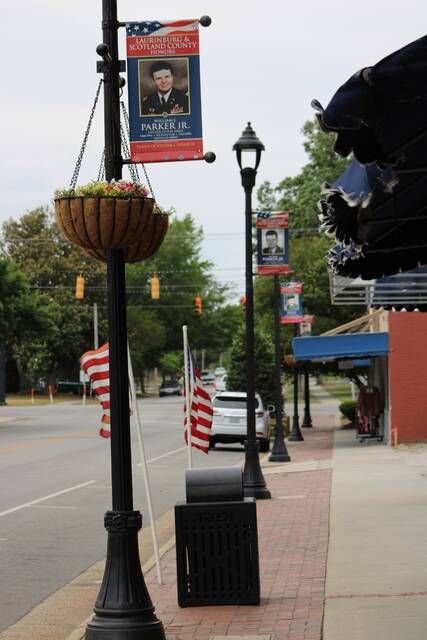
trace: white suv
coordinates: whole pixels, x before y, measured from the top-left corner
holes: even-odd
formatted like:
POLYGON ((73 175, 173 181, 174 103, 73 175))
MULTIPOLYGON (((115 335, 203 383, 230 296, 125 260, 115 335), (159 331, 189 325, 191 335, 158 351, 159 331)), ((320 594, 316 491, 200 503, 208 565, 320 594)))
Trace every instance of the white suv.
MULTIPOLYGON (((217 394, 213 400, 213 421, 211 431, 209 448, 213 448, 216 442, 223 443, 244 442, 247 438, 247 415, 246 392, 238 392, 224 391, 217 394)), ((264 406, 259 394, 255 394, 256 426, 256 437, 260 443, 260 452, 268 452, 270 443, 270 419, 268 410, 264 406)))

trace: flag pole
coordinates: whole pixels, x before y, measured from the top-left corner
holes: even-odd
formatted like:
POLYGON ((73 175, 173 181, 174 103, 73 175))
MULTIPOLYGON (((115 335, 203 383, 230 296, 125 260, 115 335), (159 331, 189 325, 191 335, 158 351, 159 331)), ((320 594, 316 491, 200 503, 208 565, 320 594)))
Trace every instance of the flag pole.
POLYGON ((185 406, 187 422, 187 441, 188 463, 188 468, 192 469, 192 454, 191 431, 191 392, 189 378, 188 346, 187 326, 183 324, 183 337, 184 359, 184 369, 185 391, 185 406))
POLYGON ((128 355, 128 372, 131 403, 133 416, 137 427, 137 430, 143 476, 145 485, 152 538, 154 552, 157 572, 158 584, 162 584, 162 577, 160 563, 159 549, 157 537, 156 525, 153 512, 151 492, 146 459, 142 435, 142 423, 137 404, 134 378, 129 348, 129 344, 127 345, 128 355))

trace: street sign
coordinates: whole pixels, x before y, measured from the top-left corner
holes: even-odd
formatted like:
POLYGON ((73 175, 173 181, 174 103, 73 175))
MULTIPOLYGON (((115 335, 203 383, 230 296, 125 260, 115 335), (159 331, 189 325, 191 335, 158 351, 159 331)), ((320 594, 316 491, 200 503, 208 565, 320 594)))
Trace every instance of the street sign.
POLYGON ((167 22, 152 21, 126 23, 127 43, 127 62, 131 161, 147 163, 186 160, 203 160, 203 154, 199 53, 199 20, 190 19, 167 22))
POLYGON ((288 230, 289 216, 288 212, 280 211, 263 211, 257 213, 256 225, 257 233, 257 239, 258 275, 277 275, 289 273, 289 251, 288 230))

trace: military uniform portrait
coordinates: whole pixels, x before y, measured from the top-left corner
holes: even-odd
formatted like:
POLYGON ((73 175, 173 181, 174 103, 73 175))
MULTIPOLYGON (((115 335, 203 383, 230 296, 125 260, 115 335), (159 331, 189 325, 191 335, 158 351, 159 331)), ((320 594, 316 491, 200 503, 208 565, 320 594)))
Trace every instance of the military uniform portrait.
POLYGON ((262 229, 262 256, 275 255, 284 255, 284 248, 285 244, 284 239, 284 229, 262 229))
POLYGON ((139 61, 140 115, 144 116, 167 115, 190 115, 189 81, 188 58, 175 58, 173 59, 145 59, 139 61))

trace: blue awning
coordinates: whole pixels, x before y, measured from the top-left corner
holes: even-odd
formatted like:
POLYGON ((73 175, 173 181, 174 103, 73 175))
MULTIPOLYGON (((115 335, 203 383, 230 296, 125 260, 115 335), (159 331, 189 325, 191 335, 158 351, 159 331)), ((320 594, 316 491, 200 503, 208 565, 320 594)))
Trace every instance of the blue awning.
POLYGON ((358 357, 365 356, 387 355, 388 351, 388 332, 376 332, 374 333, 356 333, 331 336, 321 336, 299 337, 292 340, 294 358, 298 361, 316 360, 318 361, 358 357))

